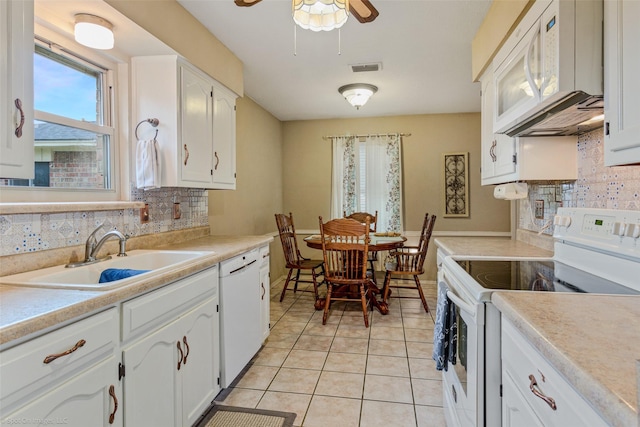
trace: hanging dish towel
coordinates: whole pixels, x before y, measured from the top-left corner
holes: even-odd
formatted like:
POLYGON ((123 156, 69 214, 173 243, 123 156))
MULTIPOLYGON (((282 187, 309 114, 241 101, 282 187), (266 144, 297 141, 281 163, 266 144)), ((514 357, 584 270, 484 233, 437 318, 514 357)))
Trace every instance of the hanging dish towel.
POLYGON ((448 370, 448 363, 456 364, 457 335, 457 320, 455 304, 452 303, 447 296, 447 286, 439 282, 435 324, 434 328, 433 351, 432 358, 436 361, 436 370, 448 370))
POLYGON ((148 189, 161 188, 161 183, 160 162, 157 144, 157 142, 154 138, 153 140, 141 140, 137 142, 136 153, 136 180, 137 188, 146 190, 148 189))

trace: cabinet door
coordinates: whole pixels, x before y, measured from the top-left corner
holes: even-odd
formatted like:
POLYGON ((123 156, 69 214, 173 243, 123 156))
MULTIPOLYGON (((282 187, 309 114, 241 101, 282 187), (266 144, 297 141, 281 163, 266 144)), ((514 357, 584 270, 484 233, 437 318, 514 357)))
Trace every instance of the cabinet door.
POLYGON ((180 66, 180 72, 181 95, 180 100, 180 128, 181 140, 179 150, 181 154, 181 182, 187 186, 209 187, 212 181, 212 159, 213 123, 212 82, 184 66, 180 66))
POLYGON ((482 166, 481 175, 483 180, 494 176, 494 160, 495 140, 493 130, 493 73, 492 66, 486 70, 481 79, 481 157, 482 166))
POLYGON ((180 372, 182 388, 182 425, 187 426, 194 425, 196 421, 209 405, 220 389, 219 382, 219 327, 217 307, 218 300, 217 295, 196 308, 179 320, 183 333, 182 338, 185 355, 183 367, 180 372))
POLYGON ((223 189, 235 189, 236 181, 236 152, 235 148, 236 142, 236 120, 235 97, 222 88, 216 86, 214 90, 214 129, 213 144, 214 150, 213 157, 213 176, 214 188, 223 189))
POLYGON ((503 134, 495 134, 494 136, 496 143, 494 151, 495 160, 494 171, 494 176, 500 176, 515 173, 517 165, 514 160, 514 156, 516 153, 516 139, 503 134))
POLYGON ((503 372, 503 387, 502 410, 502 427, 518 427, 527 426, 529 427, 538 426, 542 427, 543 425, 537 417, 533 410, 521 394, 516 385, 513 381, 508 373, 503 372))
POLYGON ((117 375, 118 367, 117 360, 113 356, 108 359, 44 395, 39 399, 24 407, 3 419, 1 425, 15 424, 40 425, 63 425, 72 427, 103 426, 122 426, 122 394, 117 375))
POLYGON ((32 0, 6 0, 0 2, 0 177, 9 178, 30 179, 34 178, 34 170, 33 93, 34 16, 32 0))
POLYGON ((261 318, 262 338, 263 342, 267 339, 270 333, 270 281, 269 262, 267 257, 266 264, 262 266, 260 270, 261 314, 261 318))
POLYGON ((640 2, 633 0, 604 1, 605 33, 605 132, 604 140, 605 146, 605 166, 640 163, 640 77, 640 56, 638 52, 638 42, 640 38, 640 2))
POLYGON ((178 362, 182 359, 177 346, 182 344, 178 339, 181 335, 177 325, 173 322, 145 338, 123 351, 123 361, 125 366, 124 389, 125 401, 123 406, 124 424, 128 426, 136 426, 173 427, 181 424, 181 414, 178 406, 180 402, 178 395, 179 386, 178 382, 179 378, 178 362))

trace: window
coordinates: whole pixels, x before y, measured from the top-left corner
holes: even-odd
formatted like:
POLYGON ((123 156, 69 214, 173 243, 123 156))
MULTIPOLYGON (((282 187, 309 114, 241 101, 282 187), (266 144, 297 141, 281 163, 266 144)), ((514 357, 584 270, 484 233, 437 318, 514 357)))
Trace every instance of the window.
POLYGON ((31 180, 3 180, 2 185, 41 188, 104 190, 112 190, 114 131, 111 112, 112 72, 106 68, 79 57, 58 46, 37 40, 34 55, 34 122, 35 178, 31 180))
POLYGON ((372 135, 360 138, 350 136, 333 138, 332 218, 341 217, 344 211, 348 214, 355 212, 378 212, 378 230, 403 232, 402 216, 401 145, 401 137, 395 133, 390 135, 372 135))

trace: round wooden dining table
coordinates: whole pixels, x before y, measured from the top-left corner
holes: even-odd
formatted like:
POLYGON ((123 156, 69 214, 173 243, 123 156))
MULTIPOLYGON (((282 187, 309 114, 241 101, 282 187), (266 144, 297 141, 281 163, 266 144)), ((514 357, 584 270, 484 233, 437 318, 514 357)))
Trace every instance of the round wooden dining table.
MULTIPOLYGON (((390 233, 374 233, 370 235, 370 242, 368 246, 368 251, 371 253, 383 251, 389 251, 399 247, 402 247, 407 238, 403 236, 390 233)), ((381 294, 381 291, 372 280, 369 285, 369 289, 372 293, 371 303, 384 315, 388 314, 389 309, 386 302, 378 300, 375 295, 381 294)), ((304 238, 304 240, 309 248, 322 250, 322 241, 320 235, 312 235, 304 238)))

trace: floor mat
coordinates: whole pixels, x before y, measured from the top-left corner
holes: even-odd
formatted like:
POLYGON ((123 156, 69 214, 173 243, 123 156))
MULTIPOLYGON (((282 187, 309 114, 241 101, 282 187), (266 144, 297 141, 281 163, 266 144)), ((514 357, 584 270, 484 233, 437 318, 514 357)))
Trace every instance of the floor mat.
POLYGON ((203 427, 291 427, 296 416, 295 413, 282 412, 220 405, 214 405, 205 415, 202 421, 197 425, 203 427))

